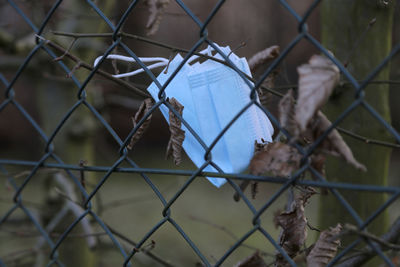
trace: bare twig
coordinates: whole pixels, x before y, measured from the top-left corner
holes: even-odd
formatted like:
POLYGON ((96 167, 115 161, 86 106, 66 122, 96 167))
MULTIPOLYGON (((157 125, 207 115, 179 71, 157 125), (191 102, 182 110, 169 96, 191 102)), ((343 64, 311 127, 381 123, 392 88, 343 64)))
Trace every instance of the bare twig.
MULTIPOLYGON (((224 226, 216 224, 207 220, 203 218, 201 218, 191 215, 189 215, 189 218, 192 220, 208 225, 225 233, 235 241, 238 241, 239 239, 235 234, 224 226)), ((244 247, 257 251, 259 251, 262 256, 276 257, 275 256, 275 255, 259 249, 259 248, 245 244, 242 243, 241 246, 244 247)))
MULTIPOLYGON (((141 195, 137 195, 130 197, 107 202, 103 204, 103 209, 104 211, 112 208, 124 206, 122 205, 136 205, 143 202, 150 201, 154 201, 154 195, 152 194, 143 194, 141 195)), ((170 183, 169 185, 159 191, 164 194, 171 191, 172 189, 176 187, 176 183, 170 183)))
POLYGON ((77 62, 71 70, 66 76, 67 78, 71 78, 77 69, 78 70, 81 66, 81 62, 77 62))
MULTIPOLYGON (((172 50, 176 52, 188 53, 189 50, 160 42, 151 39, 136 35, 135 35, 122 32, 117 35, 124 37, 136 40, 164 48, 172 50)), ((336 127, 338 131, 356 139, 363 141, 368 144, 370 144, 388 147, 396 148, 400 148, 400 145, 398 144, 372 139, 356 134, 348 130, 344 129, 340 127, 336 127)), ((73 33, 53 31, 52 34, 56 35, 65 36, 73 38, 88 38, 99 37, 108 38, 114 35, 111 33, 73 33)), ((273 88, 269 88, 265 86, 261 86, 259 87, 269 92, 274 95, 282 97, 284 95, 276 90, 285 89, 297 88, 298 85, 293 84, 291 85, 280 86, 276 86, 273 88)), ((390 84, 399 85, 400 81, 394 80, 377 80, 368 82, 371 84, 390 84)), ((193 54, 204 58, 216 61, 229 67, 232 67, 223 60, 222 60, 195 52, 193 54)), ((98 69, 98 73, 103 76, 116 82, 121 80, 115 78, 109 74, 98 69)), ((133 87, 136 89, 131 89, 132 85, 125 82, 125 86, 132 90, 138 90, 143 93, 139 88, 133 87)), ((251 82, 256 82, 256 80, 248 76, 244 73, 243 73, 251 82)), ((350 82, 340 82, 341 86, 342 85, 350 84, 350 82)), ((69 57, 73 55, 68 54, 69 57)), ((87 67, 83 65, 82 67, 87 67)))
MULTIPOLYGON (((52 174, 59 172, 60 171, 54 168, 49 168, 47 169, 39 169, 37 172, 37 174, 49 175, 52 174)), ((20 172, 19 172, 12 175, 13 178, 16 179, 20 178, 24 178, 32 172, 31 170, 25 170, 20 172)))
POLYGON ((374 16, 369 22, 367 26, 357 39, 347 56, 346 60, 345 60, 343 65, 346 67, 347 67, 351 58, 351 57, 364 39, 369 31, 376 22, 376 18, 374 16))
POLYGON ((321 230, 313 226, 307 221, 307 225, 310 230, 314 231, 321 232, 321 230))
MULTIPOLYGON (((182 48, 156 41, 151 39, 136 35, 120 32, 118 36, 132 39, 147 43, 153 45, 174 51, 184 53, 189 53, 190 50, 182 48)), ((101 33, 97 34, 90 33, 86 34, 78 33, 71 33, 65 32, 53 31, 52 33, 56 35, 65 36, 75 38, 88 38, 99 37, 108 38, 113 36, 113 33, 101 33)), ((215 61, 232 68, 232 66, 225 61, 214 57, 202 54, 197 52, 193 52, 193 54, 203 58, 208 59, 215 61)), ((259 87, 262 88, 277 96, 283 97, 283 94, 272 89, 268 88, 264 86, 259 87)), ((255 79, 247 75, 246 73, 242 72, 245 77, 254 83, 257 82, 255 79)))
POLYGON ((384 239, 370 233, 366 231, 361 231, 355 226, 350 224, 346 224, 344 227, 343 231, 341 234, 341 235, 352 234, 369 239, 375 242, 388 249, 396 250, 400 250, 400 245, 395 244, 385 241, 384 239))
MULTIPOLYGON (((10 236, 27 237, 41 237, 42 235, 40 232, 34 231, 9 230, 5 229, 0 229, 0 231, 9 234, 10 236)), ((79 238, 91 236, 100 236, 109 235, 105 232, 95 232, 91 233, 71 233, 65 238, 79 238)), ((64 234, 61 232, 52 232, 48 234, 50 235, 49 236, 57 238, 64 234)))
POLYGON ((400 144, 396 144, 388 142, 372 139, 370 139, 367 137, 362 136, 345 129, 340 127, 336 127, 338 131, 343 133, 349 136, 362 141, 366 143, 367 144, 371 144, 388 147, 395 148, 400 148, 400 144))
MULTIPOLYGON (((400 238, 400 217, 398 217, 391 227, 388 232, 380 237, 375 237, 374 243, 383 250, 388 250, 394 243, 398 243, 400 238), (384 242, 384 246, 380 243, 384 242), (379 240, 379 242, 375 241, 379 240)), ((335 266, 345 267, 349 267, 360 266, 367 261, 375 256, 376 256, 376 252, 372 248, 368 246, 364 252, 360 252, 351 257, 344 259, 341 263, 335 266)), ((363 236, 363 237, 371 239, 371 236, 363 236)))
MULTIPOLYGON (((110 74, 102 70, 98 69, 96 73, 99 75, 104 77, 110 80, 139 95, 143 97, 150 97, 148 96, 150 95, 129 83, 123 80, 114 77, 110 74)), ((94 68, 89 64, 80 59, 79 57, 75 56, 68 52, 61 46, 52 41, 45 39, 43 40, 46 40, 46 45, 62 53, 63 53, 64 57, 66 57, 77 63, 80 63, 79 66, 88 70, 92 71, 94 68)))
MULTIPOLYGON (((148 250, 144 249, 140 250, 136 249, 137 250, 144 253, 145 254, 151 258, 164 266, 169 267, 173 267, 176 266, 166 261, 157 255, 156 255, 148 250)), ((133 246, 136 248, 137 244, 137 243, 127 237, 110 226, 111 225, 106 224, 109 230, 116 236, 120 238, 124 241, 133 246)))
POLYGON ((63 59, 67 53, 69 53, 72 48, 78 39, 79 38, 74 38, 67 49, 66 50, 62 55, 54 59, 54 61, 58 61, 63 59))
MULTIPOLYGON (((33 256, 36 252, 31 249, 27 248, 29 249, 23 249, 15 251, 13 251, 5 255, 2 255, 2 262, 8 266, 18 266, 17 261, 23 258, 25 259, 30 256, 33 256)), ((47 251, 50 249, 44 248, 42 249, 47 251)))
MULTIPOLYGON (((368 82, 370 83, 368 84, 387 84, 396 85, 400 85, 400 81, 398 80, 373 80, 368 82)), ((287 84, 289 85, 275 86, 274 89, 279 90, 290 89, 294 89, 298 88, 298 85, 296 84, 287 84)), ((350 85, 352 85, 353 84, 349 81, 341 81, 340 83, 339 81, 339 86, 350 85)), ((356 81, 359 83, 360 83, 364 82, 361 80, 356 81)))

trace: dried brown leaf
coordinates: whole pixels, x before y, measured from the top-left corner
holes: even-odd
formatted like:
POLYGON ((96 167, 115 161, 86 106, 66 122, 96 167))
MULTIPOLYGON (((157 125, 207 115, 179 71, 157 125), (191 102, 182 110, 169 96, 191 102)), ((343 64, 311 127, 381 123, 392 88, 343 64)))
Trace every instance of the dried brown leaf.
POLYGON ((286 144, 279 142, 271 143, 266 145, 265 150, 255 154, 252 159, 249 166, 250 173, 254 175, 260 175, 266 172, 270 172, 274 175, 283 177, 288 176, 294 171, 299 168, 301 156, 296 149, 286 144))
MULTIPOLYGON (((292 202, 289 210, 282 212, 274 217, 274 221, 276 225, 282 227, 282 231, 280 235, 280 245, 287 253, 291 258, 294 258, 300 250, 304 244, 307 237, 307 220, 304 211, 304 207, 307 202, 309 198, 315 191, 310 190, 304 192, 299 196, 292 202)), ((282 254, 276 254, 276 266, 289 266, 282 254)))
POLYGON ((327 265, 335 256, 337 252, 337 249, 340 244, 340 240, 338 238, 340 232, 342 228, 341 224, 337 224, 337 226, 333 228, 331 226, 329 230, 326 230, 321 233, 319 238, 315 244, 313 248, 307 257, 307 267, 322 267, 327 265))
POLYGON ((249 66, 251 71, 254 73, 257 68, 261 65, 270 61, 278 57, 280 53, 280 47, 276 45, 275 45, 258 52, 251 57, 248 61, 249 66))
MULTIPOLYGON (((260 86, 257 90, 257 93, 259 97, 260 101, 260 102, 263 106, 267 108, 267 107, 271 106, 273 99, 273 95, 267 90, 261 87, 260 86)), ((275 80, 279 73, 279 69, 275 69, 268 75, 262 84, 262 86, 267 88, 270 89, 271 89, 275 87, 275 80)))
POLYGON ((254 254, 237 263, 234 267, 266 267, 268 266, 264 261, 259 252, 260 251, 256 251, 254 254))
POLYGON ((279 110, 279 119, 281 126, 287 130, 292 136, 297 136, 298 132, 298 125, 296 120, 295 119, 295 100, 293 96, 293 90, 289 90, 281 100, 280 100, 278 108, 279 110))
POLYGON ((332 61, 324 56, 318 55, 313 55, 310 59, 308 64, 301 65, 297 69, 299 76, 299 95, 296 107, 295 117, 299 125, 301 132, 305 131, 308 124, 315 114, 324 104, 328 99, 334 88, 339 82, 340 75, 338 67, 332 63, 332 61))
MULTIPOLYGON (((326 155, 322 153, 316 153, 311 156, 311 166, 318 172, 323 176, 326 177, 325 169, 326 155)), ((326 195, 328 192, 329 191, 325 188, 320 188, 320 193, 326 195)), ((311 173, 312 177, 316 180, 318 180, 318 178, 312 171, 311 173)))
MULTIPOLYGON (((249 180, 245 180, 241 182, 239 186, 241 191, 244 192, 246 188, 247 188, 250 183, 250 181, 249 180)), ((236 191, 233 197, 236 202, 238 202, 241 198, 240 194, 237 192, 236 191)))
POLYGON ((325 155, 321 153, 315 153, 315 154, 311 156, 311 166, 317 171, 324 176, 325 176, 325 169, 326 155, 325 155))
MULTIPOLYGON (((323 152, 336 156, 340 156, 344 158, 348 163, 352 165, 356 168, 362 171, 366 171, 367 170, 365 166, 357 161, 354 156, 351 150, 347 145, 337 130, 333 129, 328 136, 324 139, 322 143, 319 147, 323 152)), ((313 127, 314 131, 315 139, 328 129, 332 124, 326 116, 320 111, 316 114, 315 123, 313 127)))
POLYGON ((166 8, 171 0, 147 0, 147 5, 149 6, 149 10, 150 14, 147 22, 146 27, 148 29, 147 34, 149 36, 153 35, 158 31, 161 20, 166 8))
POLYGON ((258 192, 258 183, 257 181, 253 181, 251 184, 251 194, 253 199, 255 199, 258 192))
MULTIPOLYGON (((239 186, 242 192, 243 190, 243 193, 251 182, 252 188, 252 197, 255 198, 255 196, 257 193, 257 183, 253 181, 247 180, 245 180, 241 182, 239 186)), ((255 141, 254 146, 254 154, 256 154, 263 151, 266 151, 268 143, 267 143, 262 139, 261 141, 263 142, 259 143, 258 144, 257 140, 255 141)), ((239 193, 237 192, 235 192, 234 197, 233 197, 236 202, 240 200, 241 197, 239 193)))
MULTIPOLYGON (((176 165, 179 165, 181 162, 182 146, 185 136, 185 131, 181 129, 181 121, 170 109, 169 114, 169 127, 171 135, 168 144, 166 154, 166 158, 172 156, 176 165)), ((184 106, 178 102, 179 101, 174 98, 167 100, 177 112, 182 116, 182 111, 183 113, 184 106)))
MULTIPOLYGON (((136 127, 137 123, 144 117, 146 113, 150 110, 154 103, 152 99, 150 98, 146 98, 142 103, 132 119, 133 125, 133 127, 136 127)), ((149 115, 132 137, 127 147, 128 149, 132 149, 134 145, 141 138, 148 128, 150 124, 152 116, 153 115, 149 115)))
POLYGON ((267 147, 268 143, 264 140, 262 139, 260 140, 263 142, 259 143, 256 141, 255 140, 254 147, 254 154, 256 154, 262 151, 267 151, 267 147))

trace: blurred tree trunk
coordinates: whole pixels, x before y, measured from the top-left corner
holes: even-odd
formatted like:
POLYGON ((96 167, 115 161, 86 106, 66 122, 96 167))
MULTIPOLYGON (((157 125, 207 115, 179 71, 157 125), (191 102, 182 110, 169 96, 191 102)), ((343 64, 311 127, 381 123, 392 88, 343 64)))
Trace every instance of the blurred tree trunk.
MULTIPOLYGON (((84 161, 91 165, 95 165, 94 146, 95 120, 91 112, 82 104, 78 109, 76 109, 59 132, 54 140, 55 148, 55 153, 66 163, 78 165, 80 161, 84 161)), ((42 80, 43 84, 38 88, 42 88, 39 97, 39 107, 41 110, 41 117, 46 133, 52 133, 62 118, 66 113, 78 100, 77 94, 79 90, 72 82, 65 82, 42 80)), ((91 11, 89 5, 80 1, 70 1, 63 7, 73 12, 72 15, 77 17, 81 14, 91 14, 86 17, 82 16, 78 19, 72 18, 64 20, 57 26, 58 30, 73 32, 99 33, 105 31, 105 23, 91 11)), ((94 251, 89 248, 85 238, 66 238, 58 249, 61 261, 67 266, 78 266, 93 267, 98 265, 94 251)), ((75 49, 78 44, 76 44, 71 52, 79 57, 85 62, 89 62, 99 53, 94 49, 75 49)), ((76 216, 70 212, 55 231, 62 232, 76 220, 76 216)), ((107 1, 98 7, 107 15, 114 6, 113 1, 107 1)), ((85 80, 89 72, 78 69, 73 73, 81 83, 85 80)), ((87 94, 86 98, 91 104, 93 82, 84 87, 87 94)), ((96 182, 91 172, 85 175, 86 184, 95 184, 96 182)), ((65 49, 73 39, 63 37, 62 41, 66 41, 64 45, 65 49)), ((82 233, 82 229, 80 223, 73 230, 74 233, 82 233)), ((91 190, 90 186, 86 185, 86 191, 90 194, 91 190)), ((89 42, 96 42, 95 38, 89 40, 89 42)), ((77 191, 76 194, 81 197, 81 193, 77 191)), ((52 188, 55 185, 50 182, 52 188)), ((62 203, 58 201, 61 206, 62 203)))
MULTIPOLYGON (((328 0, 322 2, 322 42, 325 47, 333 52, 335 56, 343 63, 348 62, 347 68, 357 80, 362 80, 390 53, 391 45, 393 14, 393 3, 386 6, 382 5, 384 1, 372 0, 328 0), (377 20, 373 24, 373 19, 377 20)), ((325 168, 328 181, 365 184, 383 185, 387 183, 388 168, 391 151, 389 148, 372 145, 344 136, 345 140, 352 150, 356 158, 369 169, 366 173, 357 170, 342 160, 330 158, 325 168)), ((390 140, 390 136, 374 117, 362 107, 358 107, 339 126, 366 137, 382 140, 390 140)), ((332 194, 321 196, 321 203, 319 215, 320 227, 325 230, 328 226, 333 226, 338 222, 344 223, 349 222, 354 224, 355 222, 332 194)), ((340 192, 356 211, 363 220, 367 218, 383 203, 387 197, 380 193, 364 193, 344 190, 340 192)), ((365 90, 365 100, 376 109, 385 121, 390 122, 389 103, 389 87, 384 84, 371 84, 365 90)), ((337 88, 324 111, 333 122, 355 99, 355 90, 351 85, 337 88)), ((382 234, 388 227, 388 215, 385 211, 367 228, 376 235, 382 234)), ((389 74, 388 66, 374 79, 379 80, 389 80, 389 74)))

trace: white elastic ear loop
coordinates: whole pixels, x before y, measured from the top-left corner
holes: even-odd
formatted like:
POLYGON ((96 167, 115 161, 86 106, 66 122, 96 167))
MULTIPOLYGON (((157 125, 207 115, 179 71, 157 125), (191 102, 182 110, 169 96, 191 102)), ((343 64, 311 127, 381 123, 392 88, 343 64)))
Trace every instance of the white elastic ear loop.
MULTIPOLYGON (((156 63, 148 66, 146 67, 149 69, 153 69, 155 68, 167 66, 169 61, 168 59, 161 57, 139 57, 139 59, 143 62, 149 62, 160 61, 156 63)), ((114 59, 123 61, 128 62, 137 62, 134 58, 126 56, 119 55, 113 54, 111 54, 106 57, 108 59, 114 59)), ((120 78, 132 76, 136 75, 145 71, 145 70, 141 68, 134 71, 126 73, 111 75, 116 78, 120 78)), ((209 45, 208 47, 198 53, 203 54, 208 54, 208 56, 212 57, 212 51, 214 51, 213 47, 209 45)), ((200 57, 197 55, 193 55, 187 60, 188 65, 200 57)), ((94 68, 98 63, 103 57, 104 56, 100 56, 95 59, 94 64, 94 68)), ((221 49, 221 47, 215 43, 212 43, 216 46, 220 49, 221 49)))
MULTIPOLYGON (((163 67, 167 65, 169 61, 168 59, 160 57, 139 57, 139 59, 143 62, 149 62, 160 61, 156 63, 148 66, 147 67, 148 69, 152 69, 160 67, 163 67)), ((136 62, 135 58, 119 55, 111 54, 107 56, 107 59, 114 59, 123 61, 128 62, 136 62)), ((131 72, 113 75, 112 76, 116 78, 120 78, 132 76, 136 75, 145 71, 143 68, 136 70, 131 72)), ((101 57, 96 58, 94 62, 95 67, 98 63, 103 57, 104 56, 99 56, 101 57)))

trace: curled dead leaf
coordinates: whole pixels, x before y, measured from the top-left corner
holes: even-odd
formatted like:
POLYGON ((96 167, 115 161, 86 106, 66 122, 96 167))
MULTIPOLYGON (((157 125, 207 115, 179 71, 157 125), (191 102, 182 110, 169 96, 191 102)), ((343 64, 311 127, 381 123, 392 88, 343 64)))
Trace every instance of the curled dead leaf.
POLYGON ((315 244, 313 248, 307 257, 307 267, 322 267, 327 265, 336 255, 338 246, 340 245, 339 234, 342 228, 340 224, 333 228, 332 226, 329 230, 326 230, 321 233, 319 238, 315 244))
MULTIPOLYGON (((257 183, 253 181, 247 180, 245 180, 241 182, 239 186, 242 192, 243 191, 244 192, 248 185, 251 184, 252 186, 252 197, 255 198, 255 196, 257 193, 257 183)), ((254 147, 254 154, 256 154, 262 151, 266 151, 267 147, 267 143, 262 139, 261 141, 263 142, 259 143, 256 141, 255 140, 254 147)), ((236 192, 233 197, 236 202, 240 200, 241 197, 239 193, 237 192, 236 192)))
MULTIPOLYGON (((354 156, 351 150, 346 143, 342 137, 336 129, 333 129, 329 134, 323 141, 319 148, 322 152, 336 156, 340 156, 344 158, 348 163, 352 165, 356 168, 362 171, 367 171, 366 167, 362 164, 357 161, 354 156)), ((316 114, 315 123, 313 127, 315 139, 328 129, 332 124, 326 116, 320 111, 316 114)))
POLYGON ((339 69, 332 61, 324 56, 318 55, 313 55, 310 59, 308 64, 301 65, 297 69, 299 76, 299 95, 295 111, 295 116, 296 120, 299 124, 300 129, 302 132, 306 130, 308 124, 315 114, 324 104, 328 99, 336 85, 338 84, 340 77, 339 69))
POLYGON ((293 91, 291 88, 284 96, 280 101, 278 106, 279 112, 279 121, 282 127, 286 129, 292 136, 297 136, 299 131, 298 128, 299 127, 295 119, 295 100, 293 95, 293 91))
MULTIPOLYGON (((313 153, 315 154, 311 155, 311 167, 312 167, 320 174, 325 177, 326 177, 325 166, 326 159, 326 155, 323 153, 313 153)), ((328 189, 326 188, 322 188, 321 186, 320 191, 320 193, 324 195, 328 194, 328 189)), ((312 172, 311 173, 313 179, 318 180, 318 179, 317 175, 312 172)))
POLYGON ((275 45, 258 52, 251 57, 248 61, 249 66, 251 71, 254 72, 259 66, 272 60, 278 57, 280 53, 280 47, 276 45, 275 45))
POLYGON ((149 10, 150 14, 147 22, 146 27, 148 29, 147 34, 149 36, 153 35, 158 31, 161 20, 166 8, 171 0, 147 0, 147 5, 149 6, 149 10))
MULTIPOLYGON (((320 111, 316 111, 312 119, 308 122, 307 127, 304 131, 300 131, 298 122, 294 118, 296 111, 294 107, 295 103, 293 96, 293 92, 291 90, 279 101, 279 118, 281 126, 287 130, 288 132, 306 145, 313 142, 319 138, 332 124, 326 116, 320 111)), ((342 137, 336 129, 333 129, 327 137, 322 141, 317 150, 311 158, 313 167, 322 174, 324 174, 325 155, 328 154, 342 157, 350 164, 359 170, 366 171, 366 167, 356 160, 351 150, 347 145, 342 137)))
MULTIPOLYGON (((306 190, 299 195, 291 204, 289 210, 282 212, 274 217, 275 224, 281 227, 282 231, 280 234, 280 245, 287 253, 292 259, 297 255, 301 248, 304 244, 307 237, 307 220, 304 212, 304 208, 308 200, 315 192, 315 190, 306 190)), ((280 253, 276 255, 276 262, 275 266, 288 266, 288 264, 284 257, 280 253)))
POLYGON ((262 84, 263 87, 259 87, 257 90, 257 93, 260 100, 260 103, 266 108, 273 106, 275 100, 273 95, 266 89, 265 88, 271 89, 275 87, 275 80, 279 73, 279 69, 275 69, 268 75, 262 84))
MULTIPOLYGON (((169 127, 171 135, 167 146, 166 157, 172 156, 176 165, 179 165, 181 162, 182 146, 185 136, 185 131, 181 129, 181 121, 170 109, 169 114, 169 127)), ((167 100, 177 112, 182 116, 182 111, 183 113, 184 106, 178 102, 179 101, 174 98, 167 100)))
POLYGON ((253 181, 251 185, 251 191, 252 199, 255 199, 258 192, 258 183, 257 181, 253 181))
MULTIPOLYGON (((142 103, 132 119, 133 125, 135 128, 137 124, 145 115, 151 108, 154 104, 153 100, 150 98, 146 98, 142 103)), ((152 115, 149 115, 143 123, 137 130, 131 138, 130 142, 127 147, 128 149, 132 149, 133 147, 137 142, 143 135, 145 133, 149 126, 151 121, 152 115)))
POLYGON ((252 159, 249 166, 250 173, 254 175, 260 175, 266 172, 271 172, 273 175, 285 177, 290 175, 294 171, 298 169, 300 164, 300 161, 302 157, 296 149, 286 144, 279 142, 270 143, 265 146, 265 151, 261 151, 255 154, 252 159))

